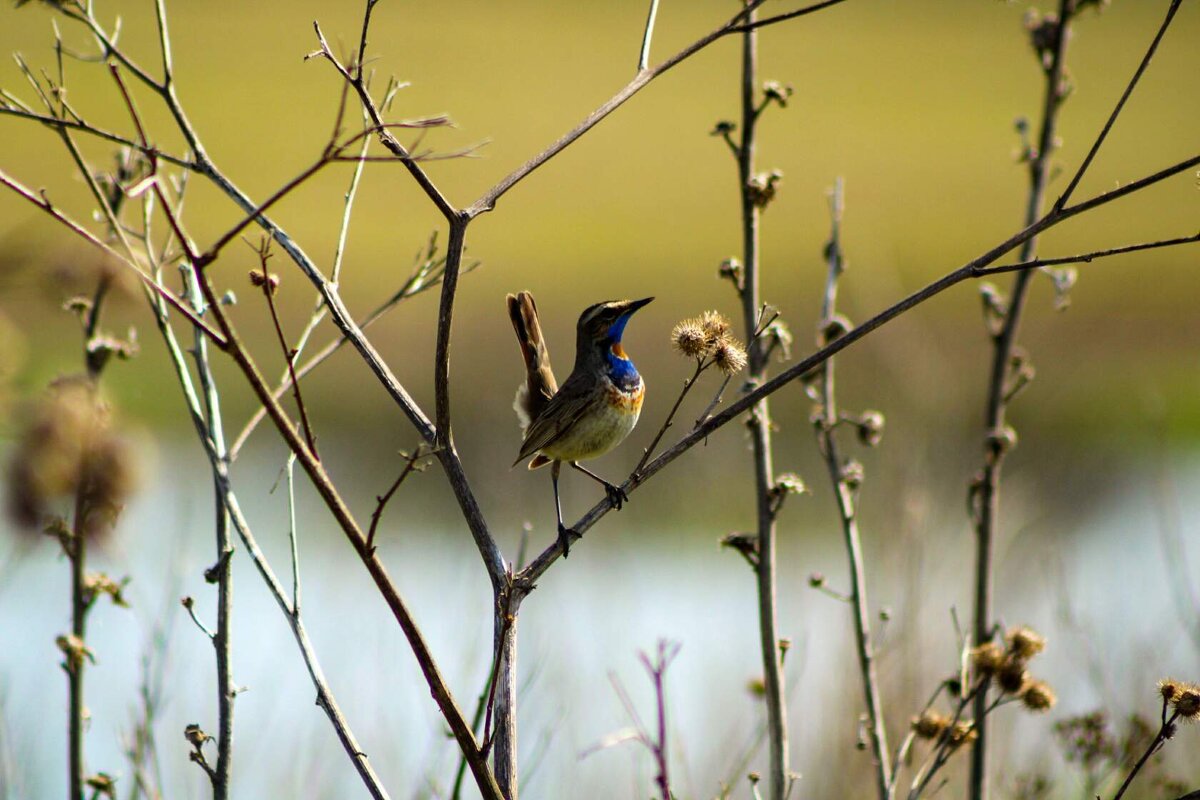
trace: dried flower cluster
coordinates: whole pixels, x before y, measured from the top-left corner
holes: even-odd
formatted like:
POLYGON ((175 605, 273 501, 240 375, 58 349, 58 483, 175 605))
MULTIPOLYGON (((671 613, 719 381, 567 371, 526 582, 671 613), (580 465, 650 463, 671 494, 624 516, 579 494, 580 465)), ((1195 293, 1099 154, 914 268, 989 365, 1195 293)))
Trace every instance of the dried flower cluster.
POLYGON ((912 719, 911 727, 915 735, 920 738, 930 740, 944 740, 947 746, 952 750, 973 742, 978 738, 978 733, 975 727, 971 722, 963 721, 954 721, 949 717, 936 711, 927 709, 919 716, 912 719))
POLYGON ((1165 704, 1169 704, 1178 716, 1189 721, 1195 721, 1200 719, 1200 685, 1166 678, 1158 682, 1158 691, 1165 704))
POLYGON ((698 317, 683 320, 674 327, 671 334, 672 346, 683 355, 701 360, 708 359, 727 375, 737 374, 746 367, 748 359, 744 346, 732 337, 730 321, 717 311, 706 311, 698 317))
POLYGON ((133 461, 128 443, 114 433, 108 408, 100 399, 93 381, 83 377, 64 378, 53 384, 20 439, 10 463, 8 487, 8 506, 11 517, 22 527, 33 528, 42 523, 56 499, 77 495, 81 518, 76 522, 79 529, 90 535, 101 533, 112 525, 135 481, 133 461))
POLYGON ((1053 707, 1057 699, 1053 690, 1046 682, 1033 678, 1027 669, 1028 661, 1045 649, 1045 638, 1030 628, 1022 626, 1010 630, 1005 637, 1006 645, 1002 646, 996 642, 986 642, 971 650, 971 662, 976 676, 992 679, 1002 692, 1019 698, 1027 710, 1038 712, 1046 711, 1053 707))

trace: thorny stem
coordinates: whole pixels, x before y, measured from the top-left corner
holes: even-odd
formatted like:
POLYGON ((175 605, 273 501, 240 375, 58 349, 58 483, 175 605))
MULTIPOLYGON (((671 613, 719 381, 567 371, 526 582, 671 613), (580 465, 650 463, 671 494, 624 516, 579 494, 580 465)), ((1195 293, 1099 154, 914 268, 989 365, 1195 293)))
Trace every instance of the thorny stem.
MULTIPOLYGON (((835 360, 831 358, 824 364, 820 389, 820 406, 821 422, 818 428, 817 438, 835 494, 850 571, 850 588, 849 599, 853 609, 857 653, 867 713, 868 734, 875 763, 876 785, 880 800, 890 800, 894 792, 890 779, 889 752, 872 637, 862 544, 857 521, 855 490, 846 479, 834 429, 839 421, 835 393, 835 360)), ((839 276, 845 268, 841 243, 841 225, 844 203, 842 180, 838 178, 830 198, 831 214, 831 233, 828 248, 828 271, 820 320, 829 321, 835 315, 839 276)))
MULTIPOLYGON (((772 506, 774 471, 772 463, 771 421, 768 403, 764 397, 750 409, 749 425, 753 446, 757 514, 758 558, 755 568, 757 583, 760 647, 764 674, 764 699, 766 707, 768 736, 768 784, 770 800, 785 800, 790 774, 788 763, 788 729, 777 618, 776 579, 776 513, 772 506)), ((741 297, 749 360, 746 388, 751 390, 765 382, 767 362, 762 342, 754 335, 758 328, 760 261, 760 208, 751 189, 755 166, 756 126, 759 114, 756 97, 757 71, 757 33, 751 28, 742 33, 741 137, 737 158, 742 220, 744 280, 741 297)), ((748 23, 755 22, 753 3, 747 3, 750 12, 744 16, 748 23)))
MULTIPOLYGON (((1004 452, 992 445, 1005 426, 1007 403, 1005 392, 1021 317, 1034 271, 1022 270, 1015 278, 1003 326, 994 340, 985 422, 985 445, 988 455, 978 486, 978 507, 976 513, 976 556, 975 560, 973 638, 977 645, 991 639, 993 612, 992 608, 994 575, 993 556, 999 511, 999 493, 1004 452)), ((1050 63, 1045 69, 1045 88, 1037 150, 1029 164, 1030 183, 1024 225, 1033 225, 1041 215, 1051 156, 1054 151, 1058 112, 1065 98, 1065 55, 1075 0, 1060 0, 1050 63)), ((969 789, 970 800, 986 800, 988 793, 988 758, 989 744, 985 714, 987 695, 986 689, 976 698, 974 710, 978 738, 972 750, 969 789)), ((1037 239, 1034 235, 1023 242, 1018 259, 1023 262, 1031 260, 1036 252, 1037 239)))

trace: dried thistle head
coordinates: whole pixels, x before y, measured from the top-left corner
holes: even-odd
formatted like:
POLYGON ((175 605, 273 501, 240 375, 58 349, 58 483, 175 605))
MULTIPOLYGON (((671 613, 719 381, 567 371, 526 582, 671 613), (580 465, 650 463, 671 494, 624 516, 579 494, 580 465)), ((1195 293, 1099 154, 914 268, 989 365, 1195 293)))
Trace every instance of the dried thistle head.
POLYGON ((950 719, 944 715, 932 710, 926 710, 920 716, 912 718, 910 725, 912 730, 919 738, 928 739, 935 739, 943 734, 950 727, 950 719))
POLYGON ((734 339, 726 337, 719 341, 714 354, 715 363, 721 371, 730 376, 735 375, 743 370, 748 362, 747 354, 741 343, 734 339))
POLYGON ((730 335, 731 331, 731 322, 722 314, 714 309, 702 313, 696 321, 704 332, 710 346, 715 348, 721 340, 730 335))
POLYGON ((1180 686, 1177 695, 1171 702, 1177 714, 1186 720, 1193 721, 1200 718, 1200 686, 1188 683, 1180 686))
POLYGON ((683 355, 689 357, 701 358, 707 355, 709 348, 707 337, 698 320, 694 319, 687 319, 676 324, 671 333, 671 341, 674 348, 683 355))
POLYGON ((952 750, 962 746, 973 742, 978 738, 978 731, 971 722, 961 721, 954 724, 947 734, 949 744, 952 750))
POLYGON ((82 518, 78 522, 85 533, 96 534, 106 529, 133 488, 134 471, 130 449, 112 430, 109 409, 100 399, 94 383, 86 377, 72 377, 55 382, 37 407, 13 454, 9 469, 8 506, 10 515, 19 526, 29 529, 39 525, 57 499, 71 495, 80 497, 82 518))
POLYGON ((1158 682, 1157 687, 1158 692, 1164 701, 1171 702, 1177 698, 1182 689, 1183 682, 1170 678, 1163 678, 1158 682))
POLYGON ((1035 712, 1047 712, 1055 705, 1057 698, 1052 688, 1043 680, 1032 680, 1026 686, 1020 697, 1023 704, 1028 710, 1035 712))
POLYGON ((1003 649, 996 642, 987 642, 976 647, 971 650, 971 661, 976 673, 981 676, 992 676, 999 672, 1005 662, 1005 655, 1003 649))
POLYGON ((1027 626, 1019 626, 1009 631, 1006 636, 1009 654, 1020 660, 1028 660, 1044 650, 1046 642, 1045 638, 1027 626))
POLYGON ((1004 692, 1015 695, 1021 693, 1028 685, 1030 680, 1028 672, 1023 661, 1010 657, 1006 658, 1002 666, 996 674, 996 682, 1004 692))

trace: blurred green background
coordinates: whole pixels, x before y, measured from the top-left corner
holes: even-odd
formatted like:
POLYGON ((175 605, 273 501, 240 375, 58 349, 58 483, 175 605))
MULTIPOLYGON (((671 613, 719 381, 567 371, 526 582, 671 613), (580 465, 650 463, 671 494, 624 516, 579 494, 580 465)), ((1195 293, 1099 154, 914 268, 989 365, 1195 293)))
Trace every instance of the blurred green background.
MULTIPOLYGON (((1019 228, 1027 185, 1013 120, 1038 117, 1043 82, 1016 3, 855 0, 761 34, 761 75, 795 87, 787 110, 771 109, 760 124, 759 168, 783 170, 781 193, 765 214, 763 298, 780 309, 802 354, 811 348, 825 266, 820 253, 828 234, 827 191, 838 176, 846 181, 842 309, 857 322, 994 245, 1019 228)), ((735 299, 716 267, 740 248, 735 163, 711 127, 738 114, 738 43, 730 38, 678 66, 521 184, 469 228, 468 256, 482 263, 460 283, 452 364, 457 445, 509 556, 525 519, 535 522, 535 543, 548 542, 551 510, 546 477, 508 469, 519 441, 510 406, 521 368, 502 302, 506 291, 534 291, 560 374, 568 369, 578 311, 601 298, 657 296, 631 325, 625 343, 650 385, 642 423, 627 445, 595 466, 608 477, 624 474, 660 424, 689 366, 668 350, 673 322, 709 307, 735 314, 735 299)), ((1021 339, 1039 373, 1011 412, 1022 442, 1010 460, 999 607, 1056 625, 1061 575, 1030 568, 1051 548, 1080 591, 1075 602, 1104 619, 1094 587, 1121 583, 1112 564, 1138 562, 1149 587, 1126 606, 1125 629, 1178 671, 1200 673, 1198 654, 1142 621, 1150 609, 1173 608, 1153 534, 1168 477, 1187 503, 1200 439, 1199 252, 1194 245, 1082 265, 1069 310, 1055 313, 1049 280, 1037 279, 1021 339)), ((889 420, 883 448, 865 454, 869 485, 863 511, 873 575, 916 654, 893 652, 898 726, 944 666, 953 640, 946 609, 969 613, 965 485, 978 464, 989 351, 976 285, 961 285, 870 336, 840 358, 841 399, 849 409, 880 408, 889 420), (938 641, 942 657, 921 656, 922 636, 938 641)), ((395 119, 447 113, 456 127, 429 132, 423 144, 443 153, 485 142, 474 157, 428 164, 430 175, 462 207, 572 126, 634 75, 646 4, 511 2, 380 3, 369 44, 378 87, 389 74, 412 83, 396 97, 395 119)), ((359 3, 238 3, 213 0, 170 7, 179 95, 215 163, 254 198, 264 198, 317 157, 332 127, 341 86, 330 65, 312 59, 314 18, 341 55, 358 44, 359 3)), ((77 325, 59 309, 64 296, 89 291, 95 255, 24 201, 0 192, 0 389, 7 411, 80 363, 77 325)), ((644 548, 668 565, 677 546, 705 570, 740 568, 712 547, 719 534, 750 524, 753 505, 740 429, 730 426, 640 493, 621 517, 609 516, 569 567, 604 585, 606 567, 644 548)), ((175 527, 205 537, 202 464, 167 361, 140 296, 132 293, 111 307, 104 326, 118 334, 136 325, 143 350, 134 363, 114 365, 104 381, 124 419, 145 431, 148 475, 140 511, 113 563, 134 565, 147 529, 176 514, 175 527), (180 511, 172 480, 194 481, 195 506, 180 511)), ((1187 4, 1076 196, 1090 196, 1195 154, 1200 146, 1200 12, 1187 4)), ((352 352, 343 352, 304 383, 327 463, 364 519, 415 436, 352 352)), ((343 298, 360 317, 400 285, 440 218, 398 164, 369 164, 358 197, 342 281, 343 298)), ((1075 90, 1061 113, 1059 169, 1072 173, 1154 34, 1166 3, 1122 1, 1078 19, 1067 57, 1075 90)), ((829 605, 802 587, 809 570, 842 574, 832 508, 807 423, 810 406, 798 388, 777 394, 778 468, 804 475, 815 495, 791 504, 783 522, 790 632, 823 629, 808 605, 829 605)), ((1061 226, 1042 239, 1041 254, 1056 255, 1194 233, 1200 218, 1198 176, 1186 174, 1061 226)), ((0 167, 86 221, 91 213, 86 191, 53 133, 0 114, 0 167)), ((436 291, 404 302, 369 334, 407 389, 430 411, 436 291)), ((455 564, 477 594, 485 583, 436 468, 396 508, 397 524, 455 544, 422 546, 429 563, 455 564)), ((331 262, 350 166, 329 167, 272 212, 323 269, 331 262)), ((238 244, 210 269, 241 301, 232 313, 270 375, 283 367, 265 309, 245 279, 254 253, 238 244)), ((660 11, 651 61, 662 59, 732 14, 732 2, 666 3, 660 11)), ((0 52, 20 51, 36 68, 53 69, 51 13, 36 6, 0 9, 0 52)), ((129 133, 132 127, 102 67, 68 62, 70 101, 92 122, 129 133)), ((122 18, 121 42, 154 74, 159 64, 149 3, 103 3, 102 19, 122 18)), ((241 214, 202 180, 192 180, 185 221, 199 243, 211 242, 241 214)), ((263 427, 237 474, 265 496, 283 459, 276 435, 263 427)), ((284 329, 295 336, 311 312, 314 291, 280 253, 284 329)), ((1158 664, 1121 655, 1109 699, 1144 710, 1148 692, 1122 681, 1158 678, 1158 664)), ((797 753, 848 752, 858 699, 850 682, 835 743, 797 738, 797 753)), ((183 145, 154 97, 138 89, 137 100, 160 147, 178 153, 183 145)), ((233 370, 219 363, 229 428, 238 428, 253 405, 233 370)), ((360 579, 315 504, 310 525, 345 581, 360 579)), ((620 587, 632 609, 663 604, 662 587, 650 576, 620 587)), ((572 603, 566 570, 552 572, 529 606, 572 603)), ((625 659, 652 639, 633 640, 616 627, 595 659, 625 659)), ((797 759, 827 797, 844 796, 815 755, 797 759)), ((683 596, 704 591, 701 579, 679 564, 666 568, 683 596)), ((590 486, 567 485, 568 517, 595 502, 590 486)), ((5 59, 0 84, 32 102, 21 74, 5 59)), ((65 40, 80 52, 92 48, 77 26, 60 20, 65 40)), ((580 612, 583 627, 608 613, 603 598, 580 612)), ((85 143, 97 166, 112 162, 107 145, 85 143)), ((1061 666, 1067 678, 1088 658, 1078 652, 1061 666)), ((61 691, 56 674, 33 684, 42 692, 61 691)), ((1063 705, 1087 710, 1097 691, 1063 705)), ((1180 536, 1195 547, 1197 528, 1184 525, 1180 536)), ((578 679, 585 698, 605 689, 578 679)), ((834 630, 847 623, 825 607, 834 630)), ((570 767, 570 746, 553 758, 570 767)))

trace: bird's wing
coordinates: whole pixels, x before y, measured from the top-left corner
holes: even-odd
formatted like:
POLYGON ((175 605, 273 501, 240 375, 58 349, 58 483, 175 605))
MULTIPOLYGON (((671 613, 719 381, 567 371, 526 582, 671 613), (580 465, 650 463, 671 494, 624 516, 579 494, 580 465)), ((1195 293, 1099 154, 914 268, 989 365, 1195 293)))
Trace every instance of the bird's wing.
POLYGON ((553 396, 543 410, 528 428, 518 457, 514 463, 518 463, 552 444, 573 427, 596 399, 593 392, 576 390, 579 384, 568 378, 561 389, 553 396))

